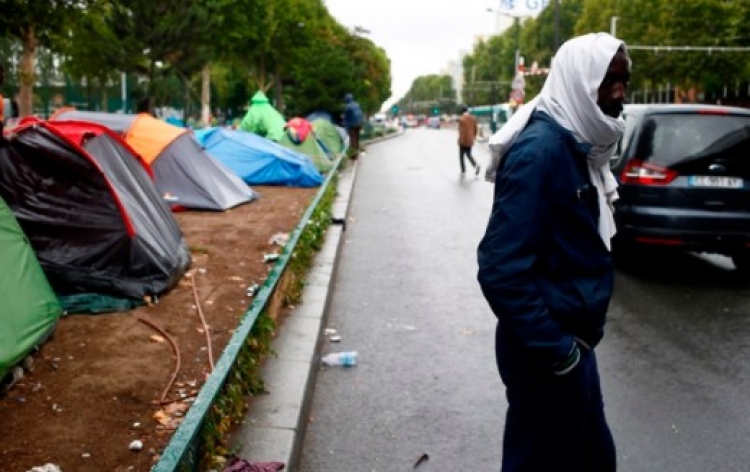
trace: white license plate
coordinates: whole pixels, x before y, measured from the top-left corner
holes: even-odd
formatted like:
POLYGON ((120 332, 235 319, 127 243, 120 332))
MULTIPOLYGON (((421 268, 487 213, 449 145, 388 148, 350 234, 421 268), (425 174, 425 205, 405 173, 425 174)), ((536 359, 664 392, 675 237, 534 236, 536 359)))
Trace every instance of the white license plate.
POLYGON ((744 183, 742 178, 737 177, 717 176, 691 176, 689 180, 691 186, 702 187, 727 188, 742 188, 744 183))

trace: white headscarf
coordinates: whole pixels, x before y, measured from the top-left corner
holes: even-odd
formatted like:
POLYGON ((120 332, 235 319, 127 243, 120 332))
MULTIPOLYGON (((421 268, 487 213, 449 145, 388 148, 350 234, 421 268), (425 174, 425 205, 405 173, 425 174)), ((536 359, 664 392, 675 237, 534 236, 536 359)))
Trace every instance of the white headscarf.
POLYGON ((616 181, 609 168, 609 160, 623 131, 624 125, 622 119, 609 117, 602 112, 597 104, 599 87, 614 56, 619 48, 624 46, 623 42, 606 33, 591 33, 571 39, 562 45, 553 59, 549 75, 539 95, 517 111, 503 127, 490 138, 491 161, 486 171, 486 180, 494 183, 499 163, 528 122, 533 111, 537 109, 546 113, 562 127, 571 132, 578 143, 591 145, 591 149, 587 156, 587 160, 592 183, 597 189, 600 212, 598 231, 607 248, 611 247, 611 239, 616 231, 613 215, 613 203, 617 200, 616 181))

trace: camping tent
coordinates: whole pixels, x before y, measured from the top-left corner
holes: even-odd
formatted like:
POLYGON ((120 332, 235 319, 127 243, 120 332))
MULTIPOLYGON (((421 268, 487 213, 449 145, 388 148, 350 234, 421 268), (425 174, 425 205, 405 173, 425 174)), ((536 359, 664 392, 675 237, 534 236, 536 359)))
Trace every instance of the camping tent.
POLYGON ((212 210, 225 210, 254 199, 256 195, 250 188, 228 169, 205 153, 188 129, 176 127, 146 114, 134 115, 79 111, 72 109, 60 109, 49 119, 55 121, 67 120, 86 121, 101 124, 120 134, 125 140, 153 169, 156 187, 160 195, 172 202, 189 209, 212 210))
POLYGON ((141 300, 146 296, 160 295, 175 285, 184 274, 190 262, 189 253, 182 234, 169 209, 156 191, 144 166, 119 137, 104 127, 90 123, 58 123, 32 122, 16 129, 0 160, 0 194, 12 210, 32 245, 51 285, 60 295, 91 293, 121 298, 141 300))
POLYGON ((211 156, 219 160, 227 167, 233 171, 249 185, 284 185, 300 187, 312 187, 319 186, 324 180, 311 161, 306 155, 295 152, 267 139, 251 133, 221 128, 211 128, 195 131, 196 136, 211 156))
POLYGON ((287 148, 306 155, 310 157, 318 170, 321 172, 327 172, 332 166, 332 158, 320 144, 317 139, 315 132, 308 132, 303 141, 298 143, 294 141, 286 131, 278 143, 287 148))
POLYGON ((311 124, 316 137, 321 145, 328 154, 335 156, 339 156, 345 152, 347 145, 348 139, 343 129, 336 126, 329 120, 321 117, 312 120, 311 124))
MULTIPOLYGON (((0 198, 0 264, 4 268, 0 272, 0 298, 2 304, 0 311, 0 385, 8 372, 37 346, 46 340, 53 330, 62 312, 60 305, 52 290, 26 237, 8 206, 0 198)), ((0 151, 0 157, 4 156, 4 151, 0 151)))
POLYGON ((272 106, 264 93, 258 90, 251 99, 249 108, 239 126, 241 130, 254 133, 260 136, 265 137, 274 141, 278 141, 283 137, 286 121, 283 116, 272 106))

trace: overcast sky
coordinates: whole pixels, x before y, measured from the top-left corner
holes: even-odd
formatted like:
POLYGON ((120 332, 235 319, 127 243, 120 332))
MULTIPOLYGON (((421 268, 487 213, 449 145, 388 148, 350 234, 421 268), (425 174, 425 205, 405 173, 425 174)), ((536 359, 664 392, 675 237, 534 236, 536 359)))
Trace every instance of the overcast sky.
POLYGON ((460 50, 471 50, 476 36, 493 34, 497 16, 486 8, 497 8, 498 0, 325 0, 328 10, 341 24, 350 29, 357 25, 371 32, 366 37, 385 50, 391 61, 392 96, 386 103, 386 107, 404 96, 415 78, 423 75, 438 74, 445 69, 450 60, 458 61, 460 50))

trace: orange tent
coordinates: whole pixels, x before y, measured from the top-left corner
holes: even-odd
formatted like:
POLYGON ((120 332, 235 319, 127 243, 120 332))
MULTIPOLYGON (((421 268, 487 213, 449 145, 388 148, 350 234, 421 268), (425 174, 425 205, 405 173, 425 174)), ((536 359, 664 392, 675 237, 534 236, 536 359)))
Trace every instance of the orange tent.
POLYGON ((161 196, 171 203, 185 208, 207 210, 225 210, 253 200, 256 195, 243 181, 224 165, 209 156, 194 137, 192 131, 169 124, 144 113, 136 115, 81 111, 69 108, 64 108, 59 110, 50 117, 50 121, 63 121, 70 120, 94 122, 105 126, 121 135, 128 144, 150 165, 154 175, 155 184, 161 196))

